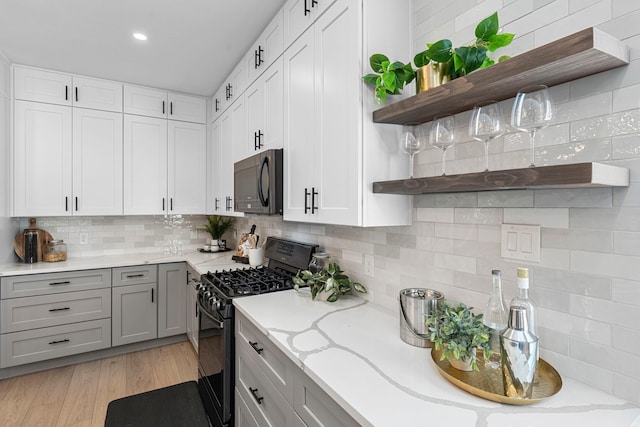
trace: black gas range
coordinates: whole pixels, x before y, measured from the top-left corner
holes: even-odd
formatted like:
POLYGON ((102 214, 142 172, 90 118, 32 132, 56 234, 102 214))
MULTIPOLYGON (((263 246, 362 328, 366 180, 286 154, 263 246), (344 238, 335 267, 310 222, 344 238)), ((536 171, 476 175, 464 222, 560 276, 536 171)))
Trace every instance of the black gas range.
POLYGON ((234 298, 286 290, 293 288, 292 276, 302 269, 306 269, 317 246, 283 239, 269 237, 264 245, 265 256, 269 261, 267 266, 210 272, 201 276, 201 284, 198 291, 199 325, 198 383, 202 399, 210 419, 214 427, 233 427, 235 358, 234 327, 234 308, 232 302, 234 298))

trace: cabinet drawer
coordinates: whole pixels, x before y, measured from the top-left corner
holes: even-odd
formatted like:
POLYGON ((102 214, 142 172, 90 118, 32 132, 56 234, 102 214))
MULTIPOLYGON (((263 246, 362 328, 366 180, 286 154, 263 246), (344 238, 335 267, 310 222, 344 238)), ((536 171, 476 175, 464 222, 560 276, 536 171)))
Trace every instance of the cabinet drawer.
POLYGON ((111 290, 106 288, 97 290, 84 291, 2 300, 0 306, 0 332, 5 333, 21 331, 32 329, 99 319, 111 317, 111 290))
POLYGON ((243 347, 254 359, 258 365, 280 393, 291 403, 293 403, 293 380, 295 373, 298 369, 296 365, 287 357, 259 330, 248 320, 236 311, 236 343, 237 351, 241 351, 237 347, 243 347))
POLYGON ((247 349, 242 346, 237 352, 236 357, 236 387, 247 405, 251 413, 258 422, 259 426, 271 426, 275 427, 288 426, 293 415, 293 408, 284 398, 262 371, 247 349))
POLYGON ((260 426, 252 414, 248 406, 240 394, 237 388, 235 390, 235 426, 238 427, 260 427, 260 426))
POLYGON ((121 267, 112 269, 113 271, 113 287, 120 286, 151 283, 157 283, 157 265, 141 265, 143 266, 121 267))
POLYGON ((85 322, 6 334, 0 335, 0 368, 4 368, 29 363, 111 347, 111 319, 105 319, 85 322))
POLYGON ((100 270, 88 270, 58 273, 39 274, 7 277, 0 278, 0 295, 2 299, 31 296, 62 293, 65 292, 106 288, 111 286, 111 269, 102 269, 100 270))
POLYGON ((307 426, 312 427, 359 427, 360 425, 341 407, 336 402, 302 371, 299 372, 295 380, 294 409, 307 426))

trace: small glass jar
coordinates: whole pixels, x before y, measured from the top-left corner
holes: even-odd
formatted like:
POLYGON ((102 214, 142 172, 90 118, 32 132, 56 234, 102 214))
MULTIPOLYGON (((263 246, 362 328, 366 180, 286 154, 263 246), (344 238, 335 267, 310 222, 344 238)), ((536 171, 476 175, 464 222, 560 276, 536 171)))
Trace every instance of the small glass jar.
POLYGON ((324 270, 328 267, 329 261, 329 254, 325 252, 319 252, 312 254, 312 258, 309 264, 308 269, 313 273, 315 273, 324 270))
POLYGON ((49 262, 54 262, 65 261, 67 258, 67 247, 63 240, 49 240, 44 252, 43 257, 44 261, 49 262))

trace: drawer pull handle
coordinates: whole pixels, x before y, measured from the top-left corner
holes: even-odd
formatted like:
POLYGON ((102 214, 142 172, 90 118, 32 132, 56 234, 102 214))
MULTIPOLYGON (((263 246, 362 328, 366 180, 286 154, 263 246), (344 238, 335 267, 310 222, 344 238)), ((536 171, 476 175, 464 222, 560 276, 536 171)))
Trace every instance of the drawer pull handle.
POLYGON ((129 278, 133 278, 144 277, 144 274, 131 274, 133 275, 128 275, 125 277, 129 278))
POLYGON ((64 281, 60 282, 52 282, 49 284, 50 286, 61 285, 66 285, 72 283, 69 281, 64 281))
POLYGON ((264 349, 258 347, 258 342, 253 342, 249 341, 250 346, 259 354, 261 354, 262 353, 264 349))
POLYGON ((62 343, 65 343, 71 341, 68 339, 65 339, 61 340, 55 340, 51 342, 48 343, 51 345, 62 343))
POLYGON ((249 389, 254 398, 259 405, 261 404, 264 399, 264 397, 258 396, 257 391, 258 393, 258 389, 256 387, 255 389, 250 387, 249 388, 249 389))
POLYGON ((50 312, 54 312, 70 310, 70 307, 64 307, 62 308, 53 308, 48 311, 50 312))

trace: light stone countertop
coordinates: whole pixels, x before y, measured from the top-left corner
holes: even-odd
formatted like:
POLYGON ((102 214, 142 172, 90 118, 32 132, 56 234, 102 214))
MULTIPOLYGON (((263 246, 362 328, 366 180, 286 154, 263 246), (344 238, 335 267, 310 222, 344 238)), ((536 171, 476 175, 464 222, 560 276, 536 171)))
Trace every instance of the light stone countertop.
POLYGON ((294 362, 357 421, 364 426, 384 427, 441 425, 482 427, 531 426, 640 426, 640 408, 630 403, 568 378, 563 378, 563 387, 557 394, 534 405, 516 406, 500 404, 474 396, 456 387, 440 375, 427 349, 415 347, 403 342, 399 335, 399 315, 356 296, 349 296, 334 303, 312 302, 308 288, 300 292, 288 291, 234 299, 234 305, 261 330, 294 362))
POLYGON ((166 255, 159 253, 114 255, 70 258, 62 262, 40 262, 31 264, 17 263, 0 265, 0 277, 45 273, 64 272, 82 270, 120 267, 150 264, 158 264, 176 262, 187 262, 202 275, 210 271, 248 267, 248 265, 234 262, 231 258, 235 252, 231 251, 211 253, 203 253, 194 251, 177 255, 166 255))

